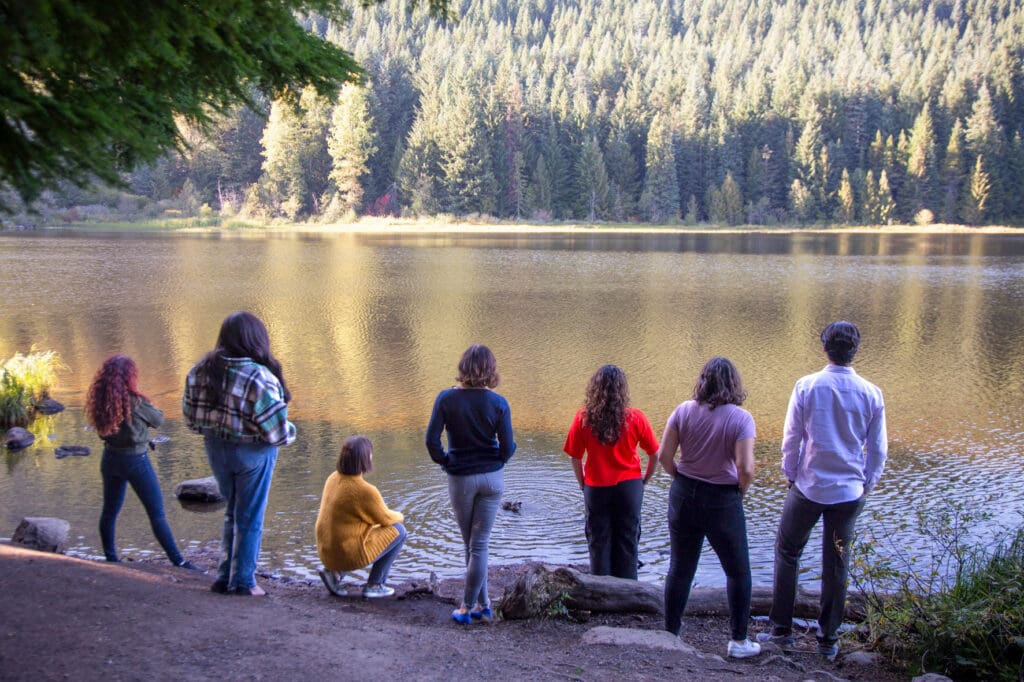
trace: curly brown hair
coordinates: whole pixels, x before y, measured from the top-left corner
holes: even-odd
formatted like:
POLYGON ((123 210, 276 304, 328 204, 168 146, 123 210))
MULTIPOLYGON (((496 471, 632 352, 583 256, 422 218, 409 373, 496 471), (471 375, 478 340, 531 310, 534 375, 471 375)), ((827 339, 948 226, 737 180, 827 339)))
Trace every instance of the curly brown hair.
POLYGON ((97 372, 88 390, 85 409, 86 418, 101 437, 113 435, 120 429, 122 423, 131 417, 131 403, 133 397, 146 398, 138 389, 138 371, 136 363, 127 355, 117 354, 106 359, 97 372))
POLYGON ((487 346, 480 344, 474 344, 467 349, 460 358, 456 380, 465 388, 494 388, 499 385, 500 377, 497 370, 496 358, 493 353, 487 346))
POLYGON ((706 404, 712 410, 721 405, 728 404, 741 405, 747 397, 741 378, 738 371, 731 361, 723 357, 714 357, 707 362, 702 369, 693 392, 693 399, 700 403, 706 404))
POLYGON ((585 401, 585 423, 600 442, 606 445, 612 445, 618 441, 625 422, 629 401, 629 392, 625 373, 617 366, 609 364, 598 369, 588 382, 585 401))

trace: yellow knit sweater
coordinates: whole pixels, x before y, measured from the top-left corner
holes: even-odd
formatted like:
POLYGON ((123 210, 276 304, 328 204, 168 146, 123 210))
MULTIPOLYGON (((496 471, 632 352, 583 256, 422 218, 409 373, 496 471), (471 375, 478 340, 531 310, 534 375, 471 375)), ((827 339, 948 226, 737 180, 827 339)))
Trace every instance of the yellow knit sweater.
POLYGON ((330 475, 325 484, 315 530, 319 556, 325 568, 332 571, 349 571, 362 568, 372 563, 399 534, 392 524, 404 522, 402 513, 391 510, 386 506, 378 489, 365 481, 361 475, 345 475, 335 472, 330 475))

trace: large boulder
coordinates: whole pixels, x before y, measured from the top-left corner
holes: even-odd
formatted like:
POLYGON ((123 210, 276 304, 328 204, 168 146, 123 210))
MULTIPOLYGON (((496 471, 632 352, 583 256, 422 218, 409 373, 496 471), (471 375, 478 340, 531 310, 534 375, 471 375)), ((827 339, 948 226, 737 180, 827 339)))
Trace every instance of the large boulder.
POLYGON ((66 406, 51 398, 46 398, 33 405, 37 413, 45 415, 50 415, 58 413, 64 410, 66 406))
POLYGON ((7 431, 4 437, 4 446, 10 450, 16 450, 23 449, 31 445, 35 441, 35 436, 27 430, 21 427, 13 427, 7 431))
POLYGON ((206 478, 183 481, 177 485, 174 491, 175 496, 180 500, 194 502, 211 503, 222 502, 225 498, 221 493, 219 487, 215 478, 211 476, 206 478))
POLYGON ((25 517, 21 522, 12 536, 12 542, 36 550, 61 554, 65 554, 70 527, 70 523, 63 519, 47 517, 25 517))

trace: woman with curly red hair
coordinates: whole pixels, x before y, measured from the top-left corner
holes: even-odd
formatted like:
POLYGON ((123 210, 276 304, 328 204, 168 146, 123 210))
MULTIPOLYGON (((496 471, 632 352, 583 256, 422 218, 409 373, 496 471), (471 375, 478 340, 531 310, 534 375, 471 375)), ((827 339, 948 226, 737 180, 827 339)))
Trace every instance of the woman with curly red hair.
POLYGON ((109 357, 98 371, 88 391, 85 409, 86 418, 104 442, 101 469, 103 481, 103 505, 99 526, 105 559, 111 562, 119 562, 115 541, 116 519, 124 501, 127 485, 131 485, 148 514, 154 534, 173 565, 194 570, 201 570, 182 557, 166 519, 159 483, 148 456, 149 429, 162 425, 163 415, 138 388, 138 368, 129 356, 119 354, 109 357))
POLYGON ((654 473, 658 441, 644 412, 629 406, 629 393, 625 373, 616 365, 605 365, 598 369, 588 383, 584 407, 578 411, 565 441, 564 450, 572 459, 573 470, 584 496, 586 515, 586 532, 592 574, 637 579, 638 553, 643 487, 654 473), (648 454, 647 470, 642 474, 638 446, 648 454))

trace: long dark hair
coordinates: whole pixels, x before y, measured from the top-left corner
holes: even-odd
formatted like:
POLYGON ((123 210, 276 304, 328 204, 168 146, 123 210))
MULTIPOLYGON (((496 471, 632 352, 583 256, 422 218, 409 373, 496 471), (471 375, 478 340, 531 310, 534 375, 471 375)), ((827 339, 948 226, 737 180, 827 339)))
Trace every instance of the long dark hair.
POLYGON ((590 379, 586 390, 585 409, 585 423, 600 442, 606 445, 612 445, 618 441, 625 421, 629 400, 628 386, 625 374, 619 367, 609 364, 598 369, 590 379))
POLYGON ((266 327, 261 320, 251 313, 243 311, 230 314, 223 322, 217 340, 216 347, 201 360, 197 368, 197 373, 205 387, 208 399, 212 402, 220 402, 225 388, 226 368, 223 358, 248 358, 268 368, 281 384, 285 402, 290 402, 291 395, 283 376, 281 364, 270 352, 269 336, 266 327))
POLYGON ((85 409, 87 419, 101 437, 113 435, 118 432, 122 423, 131 416, 131 402, 133 397, 147 398, 138 390, 138 371, 136 363, 129 356, 117 354, 107 358, 97 372, 88 390, 85 409))
POLYGON ((747 396, 740 376, 738 371, 731 361, 723 357, 714 357, 707 362, 702 369, 693 392, 693 399, 700 403, 708 405, 711 410, 720 405, 728 404, 741 405, 747 396))

